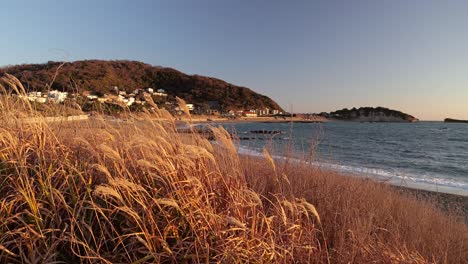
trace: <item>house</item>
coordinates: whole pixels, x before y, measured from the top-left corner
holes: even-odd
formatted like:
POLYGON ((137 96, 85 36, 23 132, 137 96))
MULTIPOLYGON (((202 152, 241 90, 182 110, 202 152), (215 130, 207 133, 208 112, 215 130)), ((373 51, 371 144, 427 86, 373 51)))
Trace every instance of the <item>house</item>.
POLYGON ((194 104, 186 104, 187 110, 192 111, 194 110, 194 104))
POLYGON ((244 111, 243 114, 244 117, 256 117, 258 116, 256 112, 256 110, 252 110, 248 111, 244 111))
POLYGON ((266 116, 270 114, 270 109, 268 108, 264 108, 266 109, 261 109, 257 110, 257 114, 260 116, 266 116))
POLYGON ((157 92, 153 93, 154 95, 159 96, 165 97, 168 96, 164 89, 158 89, 157 92))
POLYGON ((165 93, 161 93, 157 92, 152 94, 154 94, 154 95, 163 97, 167 97, 169 95, 165 93))
POLYGON ((42 92, 38 91, 36 92, 30 92, 28 93, 28 97, 42 97, 42 92))
POLYGON ((68 97, 68 93, 66 92, 61 92, 57 90, 53 90, 48 93, 48 98, 53 101, 57 103, 65 102, 63 101, 68 97))
POLYGON ((47 98, 43 97, 36 97, 34 101, 38 103, 43 103, 47 102, 47 98))
POLYGON ((130 106, 135 103, 135 98, 133 97, 129 97, 127 100, 126 104, 128 105, 126 106, 130 106))
POLYGON ((146 91, 151 94, 155 93, 154 92, 153 88, 146 88, 146 91))

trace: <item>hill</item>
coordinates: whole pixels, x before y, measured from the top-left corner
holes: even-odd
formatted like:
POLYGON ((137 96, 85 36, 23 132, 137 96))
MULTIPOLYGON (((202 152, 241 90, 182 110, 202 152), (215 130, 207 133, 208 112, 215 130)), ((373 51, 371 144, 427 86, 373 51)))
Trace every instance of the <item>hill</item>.
POLYGON ((448 118, 444 119, 444 122, 449 123, 468 123, 468 120, 463 120, 457 119, 448 118))
POLYGON ((354 108, 350 109, 343 109, 328 113, 324 113, 318 114, 329 119, 347 121, 370 122, 415 122, 419 120, 413 116, 399 111, 386 108, 382 107, 375 107, 377 108, 369 107, 362 107, 358 109, 354 108))
POLYGON ((158 89, 164 89, 171 96, 177 96, 183 98, 188 103, 205 104, 209 101, 217 101, 224 110, 261 109, 267 108, 283 110, 278 104, 268 97, 257 93, 246 87, 242 87, 231 84, 219 79, 197 75, 189 75, 174 69, 152 65, 135 61, 118 61, 87 60, 71 62, 50 62, 43 64, 27 64, 3 67, 1 70, 16 76, 29 91, 46 91, 48 84, 52 83, 51 89, 70 92, 80 92, 89 91, 103 94, 108 92, 112 86, 117 86, 130 92, 137 88, 145 88, 150 87, 158 89))

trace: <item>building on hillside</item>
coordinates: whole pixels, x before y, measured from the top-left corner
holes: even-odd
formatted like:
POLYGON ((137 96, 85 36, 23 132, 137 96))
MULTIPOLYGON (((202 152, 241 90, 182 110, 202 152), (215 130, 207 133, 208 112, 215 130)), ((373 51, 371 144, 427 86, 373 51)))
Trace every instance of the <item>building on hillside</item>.
POLYGON ((257 110, 257 115, 260 116, 266 116, 270 114, 270 109, 268 108, 264 108, 266 109, 261 109, 257 110))
POLYGON ((252 110, 248 111, 244 111, 243 114, 244 117, 256 117, 258 116, 256 112, 256 110, 252 110))
POLYGON ((36 92, 30 92, 29 91, 28 96, 37 97, 42 97, 42 92, 38 91, 34 91, 36 92))
POLYGON ((166 90, 162 89, 158 89, 157 91, 153 93, 154 95, 159 96, 165 97, 169 95, 164 91, 166 90))
POLYGON ((36 97, 34 101, 38 103, 46 103, 47 102, 47 98, 43 97, 36 97))
POLYGON ((126 101, 127 106, 130 106, 134 104, 135 102, 135 98, 134 97, 131 97, 127 98, 127 103, 126 101))
POLYGON ((186 104, 187 110, 192 111, 195 109, 194 104, 186 104))
POLYGON ((154 92, 154 89, 152 88, 146 88, 146 91, 151 94, 155 93, 154 92))
POLYGON ((52 102, 60 103, 64 102, 67 97, 68 97, 68 93, 66 92, 61 92, 57 90, 53 90, 48 93, 48 96, 49 100, 54 101, 52 102))

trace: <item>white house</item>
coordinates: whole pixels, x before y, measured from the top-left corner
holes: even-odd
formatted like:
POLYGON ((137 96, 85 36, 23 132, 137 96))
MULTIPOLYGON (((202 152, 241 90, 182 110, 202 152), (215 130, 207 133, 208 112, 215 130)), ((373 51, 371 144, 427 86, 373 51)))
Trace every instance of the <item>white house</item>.
POLYGON ((152 94, 155 94, 153 95, 165 97, 168 95, 166 93, 156 92, 152 94))
POLYGON ((53 101, 57 103, 61 103, 62 102, 68 97, 68 93, 66 92, 61 92, 57 90, 53 90, 48 93, 48 98, 53 101))
POLYGON ((47 101, 47 97, 43 97, 42 94, 42 92, 29 92, 27 95, 27 99, 30 101, 41 103, 45 103, 47 101))
POLYGON ((246 112, 244 114, 245 117, 257 117, 258 115, 256 113, 246 112))
POLYGON ((45 103, 47 100, 47 98, 43 97, 39 97, 35 98, 35 101, 38 103, 45 103))
POLYGON ((265 116, 270 114, 270 110, 267 108, 263 109, 257 110, 257 114, 260 116, 265 116))
POLYGON ((130 106, 135 103, 135 98, 133 97, 129 97, 127 103, 126 101, 127 106, 130 106))
POLYGON ((193 104, 186 104, 186 106, 189 111, 193 111, 195 107, 194 106, 193 104))

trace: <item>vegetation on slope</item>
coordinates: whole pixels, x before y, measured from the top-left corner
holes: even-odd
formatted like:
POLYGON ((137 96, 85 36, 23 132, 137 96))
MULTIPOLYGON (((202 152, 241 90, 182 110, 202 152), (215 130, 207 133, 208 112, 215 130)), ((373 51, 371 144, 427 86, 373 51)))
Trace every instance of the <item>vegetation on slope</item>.
MULTIPOLYGON (((83 262, 88 263, 195 263, 200 262, 241 263, 245 262, 266 263, 425 263, 429 262, 452 263, 465 263, 468 246, 468 226, 455 215, 443 212, 432 205, 399 194, 386 185, 324 171, 305 163, 275 162, 265 149, 265 158, 238 157, 236 148, 228 133, 221 128, 213 128, 216 144, 212 144, 197 134, 181 135, 177 133, 171 116, 165 110, 157 110, 138 117, 129 113, 126 122, 107 121, 101 116, 79 123, 50 124, 43 122, 27 124, 20 121, 23 116, 41 116, 26 102, 2 96, 0 103, 0 262, 13 263, 83 262), (23 108, 20 116, 15 112, 23 108)), ((10 76, 5 76, 3 84, 22 92, 21 84, 10 76)))
POLYGON ((419 121, 415 117, 400 111, 390 109, 382 107, 375 107, 377 108, 369 107, 359 107, 361 108, 343 109, 328 113, 321 113, 320 115, 327 118, 348 121, 395 121, 410 122, 419 121))
POLYGON ((45 64, 28 64, 4 67, 3 70, 19 78, 27 90, 45 91, 53 79, 52 88, 62 91, 75 92, 91 91, 100 94, 109 93, 111 86, 117 86, 131 92, 136 89, 151 87, 157 89, 165 89, 170 95, 182 98, 188 102, 198 104, 204 104, 208 101, 217 101, 226 110, 261 109, 265 108, 282 110, 278 104, 266 96, 256 93, 249 88, 237 86, 218 79, 196 75, 188 75, 171 68, 155 67, 141 62, 131 61, 117 61, 87 60, 67 63, 55 62, 49 62, 45 64))
POLYGON ((468 123, 468 120, 453 119, 451 118, 446 118, 445 117, 444 122, 449 123, 468 123))

